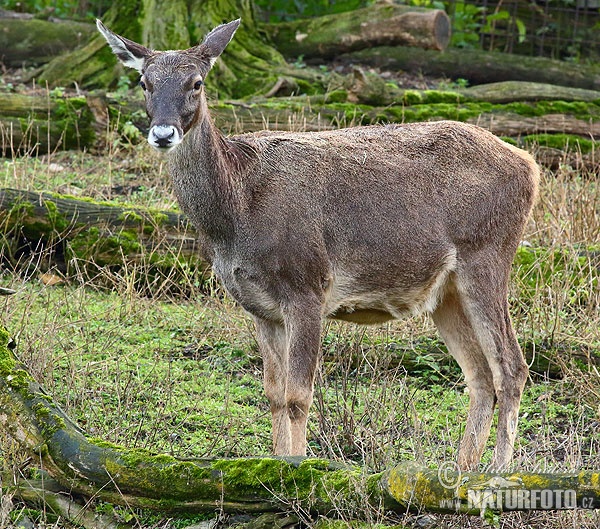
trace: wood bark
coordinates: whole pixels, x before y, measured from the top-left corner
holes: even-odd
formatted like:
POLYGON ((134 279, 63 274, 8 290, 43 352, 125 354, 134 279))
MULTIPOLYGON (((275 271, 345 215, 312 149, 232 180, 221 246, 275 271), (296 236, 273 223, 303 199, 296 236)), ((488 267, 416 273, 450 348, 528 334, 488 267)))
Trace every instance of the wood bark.
POLYGON ((473 49, 447 49, 444 53, 403 46, 392 47, 384 46, 375 48, 362 50, 342 55, 339 60, 347 63, 367 65, 389 70, 419 72, 427 75, 444 77, 452 79, 466 79, 471 85, 513 80, 543 83, 594 90, 600 90, 600 64, 578 64, 538 57, 517 56, 498 52, 490 52, 473 49))
POLYGON ((376 46, 386 45, 390 46, 399 45, 415 46, 427 49, 444 50, 448 45, 450 38, 450 20, 443 10, 419 8, 411 6, 380 4, 349 12, 268 25, 264 26, 273 41, 277 49, 287 57, 322 58, 329 59, 343 53, 376 46))
POLYGON ((82 45, 87 43, 95 31, 95 27, 88 23, 64 20, 43 20, 31 18, 16 18, 0 12, 0 62, 9 67, 16 67, 36 65, 47 63, 62 53, 73 50, 82 45))
POLYGON ((154 455, 144 450, 129 449, 87 437, 35 382, 9 349, 9 335, 3 328, 0 332, 0 425, 24 451, 58 482, 65 492, 133 508, 157 509, 163 513, 186 512, 267 512, 288 511, 291 504, 303 512, 319 515, 348 517, 348 513, 358 516, 367 509, 388 510, 403 513, 407 511, 480 514, 488 510, 529 510, 555 508, 559 498, 561 508, 600 508, 600 472, 584 471, 575 474, 497 473, 463 473, 446 469, 442 472, 426 468, 411 462, 402 463, 383 473, 371 474, 360 468, 312 458, 251 457, 247 458, 180 460, 168 455, 154 455), (552 499, 553 505, 541 500, 540 491, 552 499), (514 494, 527 501, 511 501, 514 494))

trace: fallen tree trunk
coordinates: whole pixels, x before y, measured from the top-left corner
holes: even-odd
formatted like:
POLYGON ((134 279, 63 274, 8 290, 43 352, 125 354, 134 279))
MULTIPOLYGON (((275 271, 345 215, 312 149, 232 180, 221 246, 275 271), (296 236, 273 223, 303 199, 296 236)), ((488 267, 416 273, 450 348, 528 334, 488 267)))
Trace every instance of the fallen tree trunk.
POLYGON ((518 101, 522 102, 547 101, 573 101, 600 102, 600 91, 549 84, 538 82, 516 81, 504 81, 478 85, 456 90, 468 101, 474 101, 494 103, 508 103, 518 101))
POLYGON ((0 188, 0 220, 5 238, 13 231, 18 230, 19 234, 30 239, 50 242, 58 238, 71 244, 73 256, 95 261, 98 265, 109 265, 128 257, 134 259, 146 248, 150 252, 173 251, 186 258, 190 258, 197 253, 195 231, 185 216, 179 213, 130 207, 51 193, 0 188), (138 245, 133 245, 138 252, 129 252, 125 244, 118 245, 118 240, 110 241, 110 237, 119 235, 130 241, 134 238, 138 245), (82 230, 88 238, 91 230, 99 233, 89 241, 82 240, 82 230), (96 248, 96 238, 104 244, 96 248), (89 247, 84 247, 84 242, 90 242, 89 247), (78 255, 79 250, 86 253, 78 255), (114 245, 118 250, 109 246, 114 245))
POLYGON ((32 18, 18 18, 10 17, 5 13, 0 12, 0 62, 9 67, 16 67, 36 65, 47 63, 62 53, 73 50, 87 42, 94 35, 96 30, 93 24, 64 20, 43 20, 32 18))
POLYGON ((96 120, 85 97, 56 97, 49 93, 34 95, 11 93, 0 93, 0 155, 9 156, 19 153, 44 154, 57 148, 68 149, 81 149, 94 143, 97 132, 96 120))
POLYGON ((186 512, 253 512, 288 511, 291 505, 305 513, 332 516, 365 515, 365 509, 390 510, 404 514, 405 510, 478 514, 488 510, 514 510, 600 508, 600 472, 580 472, 576 474, 492 473, 464 473, 451 469, 431 470, 410 462, 401 464, 383 473, 369 474, 361 468, 343 465, 320 459, 260 457, 251 458, 180 460, 168 455, 154 455, 144 450, 125 448, 87 437, 50 399, 16 360, 10 350, 8 333, 3 328, 0 332, 0 426, 46 471, 69 493, 74 493, 119 505, 159 510, 163 513, 186 512))
POLYGON ((465 79, 471 84, 481 84, 512 80, 534 82, 596 90, 600 90, 600 65, 595 64, 591 65, 578 64, 538 57, 519 56, 497 52, 490 52, 473 49, 449 49, 442 53, 417 48, 397 46, 396 47, 383 46, 349 53, 339 57, 343 62, 373 66, 384 69, 420 72, 426 75, 441 76, 453 79, 465 79))
POLYGON ((467 122, 478 125, 489 130, 499 136, 517 137, 517 136, 554 133, 567 134, 591 138, 600 137, 600 120, 591 120, 579 119, 574 116, 566 114, 549 114, 537 117, 526 117, 521 115, 508 113, 484 113, 480 115, 466 120, 467 122))
POLYGON ((47 259, 50 265, 69 275, 81 272, 94 277, 102 267, 122 267, 132 265, 142 266, 145 272, 144 288, 149 286, 155 278, 169 278, 175 286, 183 276, 201 281, 210 275, 209 265, 201 259, 196 242, 195 232, 184 215, 169 211, 158 211, 134 207, 128 207, 48 193, 43 193, 3 188, 0 192, 0 223, 2 234, 0 251, 4 260, 19 267, 28 251, 33 254, 45 251, 51 254, 47 259))
POLYGON ((288 22, 267 25, 263 26, 279 51, 286 57, 323 58, 328 59, 343 53, 375 46, 387 46, 404 45, 436 50, 445 50, 450 40, 450 20, 444 10, 420 8, 411 6, 377 4, 369 7, 348 12, 315 17, 288 22))
MULTIPOLYGON (((578 135, 586 138, 599 136, 600 108, 600 92, 559 87, 552 93, 555 87, 549 85, 512 83, 489 87, 493 98, 500 99, 502 103, 489 103, 484 97, 485 87, 450 90, 401 90, 389 87, 381 79, 360 73, 347 82, 347 86, 325 95, 223 102, 213 106, 211 112, 219 127, 225 132, 250 132, 267 128, 285 130, 322 130, 351 125, 387 122, 411 122, 438 119, 451 119, 470 122, 489 128, 497 135, 517 137, 526 135, 554 133, 578 135), (509 100, 507 92, 512 90, 513 95, 509 100), (540 100, 543 94, 549 94, 546 99, 540 100), (349 99, 360 104, 350 104, 349 99), (555 103, 559 94, 562 99, 555 103)), ((4 157, 23 152, 46 153, 58 148, 72 148, 101 149, 107 138, 106 131, 111 128, 109 123, 118 123, 124 132, 126 122, 144 129, 143 103, 138 96, 114 98, 100 94, 72 97, 60 95, 32 95, 5 93, 0 95, 0 148, 4 157)))

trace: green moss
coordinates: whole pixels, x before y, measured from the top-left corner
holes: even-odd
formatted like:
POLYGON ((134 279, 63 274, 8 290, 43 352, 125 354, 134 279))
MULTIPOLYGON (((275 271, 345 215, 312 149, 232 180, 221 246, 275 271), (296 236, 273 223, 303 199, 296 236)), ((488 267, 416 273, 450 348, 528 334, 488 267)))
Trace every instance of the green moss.
POLYGON ((4 328, 0 327, 0 376, 5 378, 11 375, 17 364, 17 363, 12 353, 9 351, 8 346, 9 335, 4 328))
POLYGON ((436 90, 424 90, 422 98, 422 103, 427 104, 448 103, 452 103, 456 104, 462 101, 462 96, 456 92, 436 90))
POLYGON ((121 222, 130 222, 142 224, 144 222, 144 218, 136 211, 130 210, 126 210, 119 215, 117 219, 121 222))
POLYGON ((168 220, 168 216, 166 214, 159 212, 149 212, 151 213, 151 217, 153 221, 156 226, 161 226, 165 224, 168 220))
POLYGON ((10 336, 8 332, 2 327, 0 327, 0 375, 6 382, 8 386, 16 390, 27 389, 31 380, 31 378, 25 370, 19 368, 16 360, 8 347, 10 336))
POLYGON ((47 417, 50 415, 50 411, 48 407, 43 404, 39 402, 32 406, 32 409, 38 417, 47 417))
POLYGON ((301 79, 295 79, 298 86, 300 94, 312 95, 321 94, 325 92, 324 87, 307 80, 301 79))
MULTIPOLYGON (((584 102, 563 102, 559 101, 545 102, 494 104, 486 102, 468 102, 455 92, 430 90, 424 91, 407 90, 402 93, 401 103, 383 107, 337 102, 325 103, 320 109, 322 116, 328 116, 337 123, 341 117, 356 124, 367 124, 379 122, 415 122, 439 119, 448 119, 462 121, 474 121, 483 114, 491 115, 498 113, 529 117, 538 117, 548 114, 563 113, 583 120, 600 119, 600 105, 584 102)), ((303 107, 303 103, 286 101, 288 110, 300 111, 303 107)), ((581 143, 583 150, 587 152, 594 144, 585 139, 581 143)), ((548 135, 547 141, 561 146, 564 140, 550 139, 552 135, 548 135)))
POLYGON ((61 233, 65 231, 69 224, 64 216, 57 207, 56 203, 50 200, 44 200, 43 203, 47 211, 47 216, 50 226, 53 231, 57 233, 61 233))
POLYGON ((221 495, 219 487, 212 482, 214 472, 206 462, 182 461, 166 454, 156 454, 144 449, 130 449, 96 438, 86 438, 91 446, 110 451, 105 460, 107 471, 115 475, 119 475, 122 483, 138 483, 158 496, 162 495, 166 505, 175 500, 189 500, 194 494, 199 498, 216 499, 221 495))
POLYGON ((347 101, 348 95, 348 91, 341 89, 337 89, 339 90, 334 90, 326 94, 325 100, 330 103, 343 103, 347 101))
POLYGON ((3 377, 9 386, 14 389, 21 389, 26 388, 31 380, 26 371, 20 369, 10 368, 11 363, 10 359, 7 358, 2 361, 2 365, 1 369, 3 377))
POLYGON ((406 90, 403 95, 403 104, 408 106, 422 104, 423 102, 423 96, 421 92, 416 90, 406 90))
POLYGON ((133 230, 128 230, 124 229, 114 234, 110 235, 96 227, 92 227, 87 230, 83 230, 70 240, 67 249, 67 255, 85 261, 91 261, 101 266, 115 264, 121 264, 123 260, 123 256, 133 255, 142 252, 143 248, 138 239, 137 231, 133 230))
POLYGON ((574 135, 566 134, 537 134, 533 135, 528 135, 521 138, 521 142, 527 145, 537 145, 562 150, 575 150, 585 154, 595 151, 600 149, 600 142, 574 135))
POLYGON ((327 505, 332 494, 339 498, 348 498, 352 493, 354 480, 358 479, 360 471, 347 467, 336 469, 329 460, 294 458, 252 458, 233 460, 219 460, 212 464, 212 468, 222 473, 222 480, 225 487, 230 487, 244 494, 251 495, 262 489, 283 490, 288 498, 294 498, 306 503, 307 509, 312 505, 327 505))
POLYGON ((132 450, 122 449, 115 461, 109 456, 105 462, 106 468, 109 473, 119 475, 122 483, 138 483, 143 487, 153 491, 168 506, 170 502, 178 500, 188 500, 191 496, 209 500, 217 500, 221 495, 220 485, 214 482, 212 470, 206 466, 189 461, 179 461, 167 455, 153 455, 145 454, 138 450, 132 450))

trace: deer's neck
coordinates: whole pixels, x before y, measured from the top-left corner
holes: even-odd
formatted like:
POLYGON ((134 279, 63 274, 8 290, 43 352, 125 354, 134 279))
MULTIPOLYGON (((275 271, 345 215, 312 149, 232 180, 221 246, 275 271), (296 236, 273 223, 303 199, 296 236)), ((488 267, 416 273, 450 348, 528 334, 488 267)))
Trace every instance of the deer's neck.
POLYGON ((182 209, 201 233, 216 243, 225 242, 235 236, 236 226, 243 208, 243 187, 242 178, 246 163, 244 154, 239 152, 235 143, 225 138, 215 126, 204 108, 204 118, 198 121, 185 136, 183 141, 175 150, 169 159, 169 168, 173 179, 174 189, 182 209))

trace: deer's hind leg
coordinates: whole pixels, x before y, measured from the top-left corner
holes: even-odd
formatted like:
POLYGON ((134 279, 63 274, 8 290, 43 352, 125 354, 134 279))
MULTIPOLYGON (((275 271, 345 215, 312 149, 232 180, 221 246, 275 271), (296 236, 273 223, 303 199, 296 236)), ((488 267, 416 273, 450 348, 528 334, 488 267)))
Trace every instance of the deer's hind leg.
POLYGON ((480 346, 490 368, 499 412, 498 417, 497 438, 491 468, 498 471, 507 466, 512 458, 517 431, 518 417, 521 398, 528 375, 528 368, 517 340, 510 317, 507 296, 508 284, 511 261, 497 254, 478 255, 470 262, 474 264, 460 275, 457 282, 460 295, 464 301, 465 313, 473 328, 480 346))
POLYGON ((463 301, 450 280, 443 298, 432 315, 439 332, 447 346, 449 351, 456 360, 464 374, 470 397, 468 417, 459 451, 458 464, 462 470, 475 470, 479 463, 489 435, 493 416, 495 401, 495 394, 492 373, 470 321, 465 312, 463 301))

